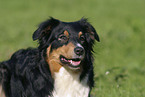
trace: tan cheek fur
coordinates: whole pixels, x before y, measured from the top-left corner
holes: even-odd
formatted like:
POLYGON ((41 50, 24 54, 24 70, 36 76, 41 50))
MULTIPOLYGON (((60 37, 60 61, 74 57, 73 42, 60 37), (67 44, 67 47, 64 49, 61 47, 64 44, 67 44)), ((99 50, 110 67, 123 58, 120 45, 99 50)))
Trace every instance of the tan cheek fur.
POLYGON ((47 49, 47 56, 46 61, 48 62, 51 73, 52 77, 54 73, 54 72, 58 72, 61 67, 61 65, 59 63, 58 59, 58 55, 53 52, 50 54, 50 51, 51 47, 50 45, 47 49))
POLYGON ((1 85, 0 86, 0 97, 5 97, 5 94, 1 85))
POLYGON ((67 44, 69 45, 65 45, 61 47, 60 47, 57 49, 55 49, 50 53, 51 46, 50 45, 47 49, 47 56, 46 61, 48 62, 52 76, 54 75, 54 72, 59 72, 59 71, 62 66, 60 61, 60 57, 59 59, 60 55, 66 56, 64 57, 68 58, 72 58, 74 53, 74 48, 75 46, 71 43, 67 44))

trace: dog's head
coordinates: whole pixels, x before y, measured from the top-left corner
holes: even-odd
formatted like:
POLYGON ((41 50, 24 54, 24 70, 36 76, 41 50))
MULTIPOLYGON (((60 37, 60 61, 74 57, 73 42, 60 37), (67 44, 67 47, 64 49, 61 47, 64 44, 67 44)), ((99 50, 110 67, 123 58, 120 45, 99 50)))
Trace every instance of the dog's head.
POLYGON ((39 28, 34 32, 33 36, 33 40, 38 40, 40 45, 39 46, 39 50, 41 51, 45 50, 46 57, 45 58, 49 65, 52 72, 57 72, 62 66, 68 69, 73 70, 81 70, 82 66, 87 58, 87 54, 91 54, 93 44, 95 39, 98 41, 99 41, 99 37, 96 32, 94 28, 91 24, 87 22, 87 19, 82 19, 78 21, 74 22, 63 22, 53 18, 51 18, 41 24, 40 24, 39 28))

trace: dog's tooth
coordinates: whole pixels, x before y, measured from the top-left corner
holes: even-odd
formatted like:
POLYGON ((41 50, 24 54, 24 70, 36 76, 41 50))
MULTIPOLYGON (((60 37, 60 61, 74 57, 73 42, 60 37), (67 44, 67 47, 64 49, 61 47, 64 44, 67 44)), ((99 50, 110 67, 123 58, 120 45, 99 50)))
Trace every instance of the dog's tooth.
POLYGON ((70 59, 71 65, 73 63, 72 59, 71 61, 70 59))

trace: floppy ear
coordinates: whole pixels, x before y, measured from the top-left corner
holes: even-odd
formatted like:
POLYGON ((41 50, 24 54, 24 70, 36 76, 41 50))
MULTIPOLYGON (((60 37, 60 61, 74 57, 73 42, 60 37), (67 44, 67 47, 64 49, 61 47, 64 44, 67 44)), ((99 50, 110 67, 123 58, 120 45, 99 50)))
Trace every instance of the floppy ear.
POLYGON ((88 32, 91 39, 94 40, 96 39, 99 43, 100 41, 99 37, 94 27, 88 22, 87 23, 87 19, 82 18, 81 21, 80 21, 86 31, 88 32))
POLYGON ((33 33, 33 39, 34 41, 38 39, 41 39, 43 36, 44 35, 48 33, 49 36, 50 34, 53 29, 54 28, 59 24, 59 20, 55 19, 51 17, 50 19, 40 24, 38 29, 33 33))
POLYGON ((88 23, 88 31, 91 38, 92 39, 94 40, 95 38, 99 43, 100 41, 99 37, 95 29, 92 25, 88 23))

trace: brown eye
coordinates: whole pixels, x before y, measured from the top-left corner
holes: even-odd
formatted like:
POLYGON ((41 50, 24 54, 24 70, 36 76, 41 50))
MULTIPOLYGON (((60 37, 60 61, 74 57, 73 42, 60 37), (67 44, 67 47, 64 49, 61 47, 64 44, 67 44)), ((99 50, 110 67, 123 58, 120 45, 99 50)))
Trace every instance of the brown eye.
POLYGON ((81 43, 84 43, 85 42, 85 38, 82 34, 80 37, 81 43))
POLYGON ((68 41, 68 37, 63 34, 58 37, 58 41, 61 41, 59 42, 64 43, 68 41))

